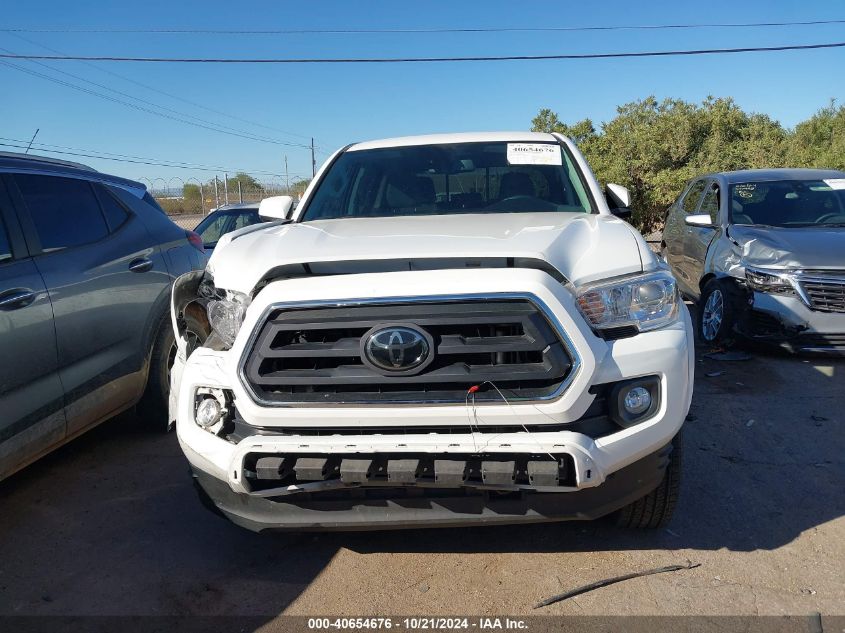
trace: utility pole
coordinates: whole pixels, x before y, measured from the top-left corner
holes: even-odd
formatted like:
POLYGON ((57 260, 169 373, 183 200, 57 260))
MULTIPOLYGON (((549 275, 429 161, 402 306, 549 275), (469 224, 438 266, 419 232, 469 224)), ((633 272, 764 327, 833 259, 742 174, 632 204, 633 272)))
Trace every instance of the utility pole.
POLYGON ((311 141, 311 149, 312 171, 312 178, 315 177, 316 173, 316 164, 315 155, 314 140, 312 136, 311 141))
POLYGON ((288 162, 287 155, 285 155, 284 158, 285 167, 286 187, 286 194, 290 195, 290 186, 289 179, 288 166, 288 162))
POLYGON ((228 175, 225 171, 224 174, 224 202, 227 206, 229 204, 228 191, 228 175))
POLYGON ((204 204, 204 194, 203 187, 202 183, 199 183, 200 196, 201 200, 201 212, 203 216, 205 215, 204 204))
POLYGON ((238 180, 238 190, 239 202, 243 204, 243 198, 242 193, 241 182, 239 178, 238 180))
POLYGON ((215 173, 214 180, 215 203, 215 208, 218 208, 220 206, 218 178, 215 173))

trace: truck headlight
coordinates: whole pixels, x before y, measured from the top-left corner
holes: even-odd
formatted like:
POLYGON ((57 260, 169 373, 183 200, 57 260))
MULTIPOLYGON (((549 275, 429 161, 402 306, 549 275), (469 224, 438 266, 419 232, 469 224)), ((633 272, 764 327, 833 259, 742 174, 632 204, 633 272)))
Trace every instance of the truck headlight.
POLYGON ((661 328, 674 321, 678 317, 680 301, 674 278, 666 271, 621 278, 613 281, 587 285, 577 289, 577 302, 581 312, 594 329, 601 330, 628 325, 636 326, 640 332, 661 328))
POLYGON ((248 307, 251 300, 249 296, 239 292, 225 291, 225 298, 210 300, 207 305, 207 312, 209 323, 212 329, 227 346, 232 346, 243 322, 248 307))
POLYGON ((745 273, 747 283, 750 288, 760 292, 778 294, 794 294, 794 288, 793 277, 790 271, 769 270, 750 267, 746 266, 745 273))

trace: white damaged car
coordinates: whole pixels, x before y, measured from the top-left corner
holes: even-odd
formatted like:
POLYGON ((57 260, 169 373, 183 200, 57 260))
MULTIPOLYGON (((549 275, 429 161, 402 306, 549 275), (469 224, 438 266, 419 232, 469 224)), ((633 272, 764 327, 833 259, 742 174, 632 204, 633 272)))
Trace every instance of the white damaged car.
POLYGON ((517 132, 409 137, 354 144, 337 151, 322 167, 292 215, 290 198, 265 199, 260 213, 279 219, 221 237, 206 271, 181 276, 173 290, 173 321, 181 345, 172 375, 171 415, 203 502, 236 523, 255 531, 285 529, 369 529, 590 519, 613 513, 625 527, 659 527, 670 520, 678 492, 681 457, 680 431, 690 406, 693 384, 693 337, 690 319, 671 276, 633 228, 617 216, 629 215, 627 191, 613 184, 603 191, 574 143, 559 135, 517 132), (194 350, 186 334, 197 321, 210 328, 212 335, 194 350))

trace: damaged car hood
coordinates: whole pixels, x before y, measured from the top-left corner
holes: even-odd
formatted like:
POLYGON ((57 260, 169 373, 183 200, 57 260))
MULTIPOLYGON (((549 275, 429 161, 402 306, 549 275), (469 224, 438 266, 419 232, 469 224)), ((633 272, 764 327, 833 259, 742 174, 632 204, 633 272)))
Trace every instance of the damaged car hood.
POLYGON ((728 232, 732 240, 737 244, 741 251, 742 263, 763 268, 804 269, 845 269, 845 227, 813 227, 789 228, 731 225, 728 232))
POLYGON ((612 216, 577 213, 498 213, 494 214, 466 214, 337 219, 288 224, 231 234, 230 241, 216 248, 208 266, 217 287, 248 293, 261 281, 286 266, 300 264, 316 275, 391 270, 416 270, 430 268, 432 260, 442 260, 438 268, 475 267, 482 258, 527 258, 548 262, 568 280, 577 283, 637 272, 657 265, 642 237, 628 224, 612 216))

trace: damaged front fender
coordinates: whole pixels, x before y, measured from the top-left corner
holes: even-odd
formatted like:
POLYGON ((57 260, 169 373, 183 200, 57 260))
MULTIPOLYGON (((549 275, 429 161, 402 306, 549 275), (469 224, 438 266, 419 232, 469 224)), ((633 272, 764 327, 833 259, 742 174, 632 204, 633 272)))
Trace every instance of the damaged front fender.
POLYGON ((184 316, 187 308, 199 298, 199 286, 205 276, 205 271, 200 270, 186 273, 177 278, 173 285, 171 296, 171 318, 176 344, 176 353, 170 373, 170 388, 168 401, 169 425, 174 424, 176 419, 177 399, 184 369, 188 354, 188 347, 189 343, 186 335, 187 325, 184 316))

